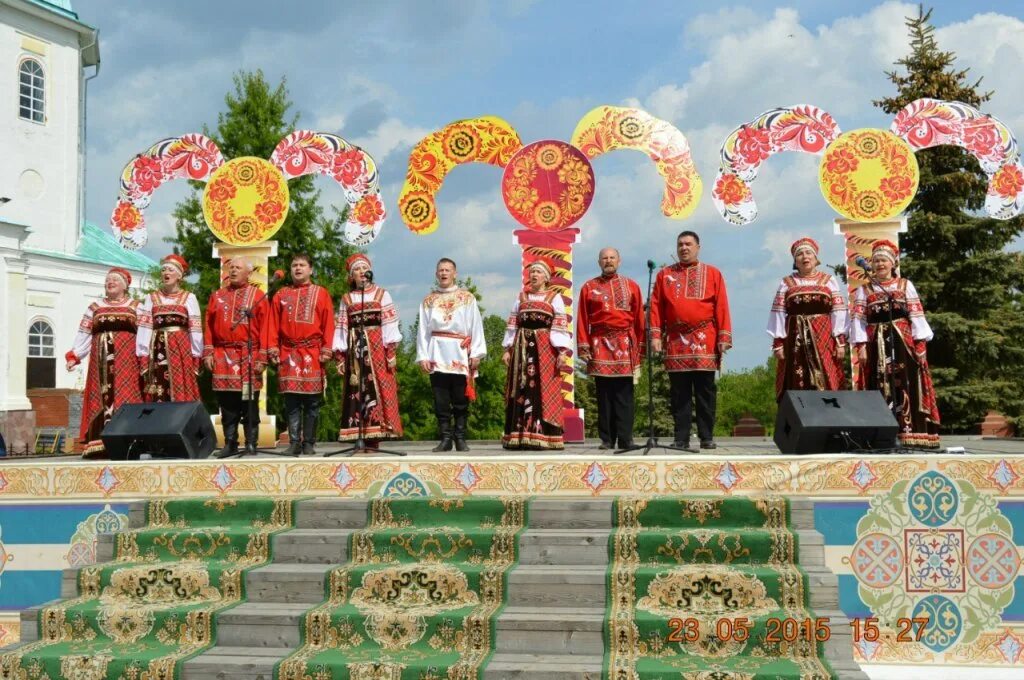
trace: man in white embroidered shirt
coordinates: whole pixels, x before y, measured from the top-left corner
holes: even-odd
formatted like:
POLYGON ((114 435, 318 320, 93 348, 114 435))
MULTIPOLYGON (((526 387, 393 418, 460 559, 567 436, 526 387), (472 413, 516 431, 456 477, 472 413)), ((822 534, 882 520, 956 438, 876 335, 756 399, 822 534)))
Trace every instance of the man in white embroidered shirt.
POLYGON ((452 259, 442 258, 437 265, 436 273, 437 285, 420 305, 416 360, 424 371, 429 373, 434 397, 434 404, 441 439, 434 451, 450 451, 454 445, 457 451, 467 451, 466 434, 469 400, 475 398, 474 375, 481 360, 487 353, 481 317, 475 296, 469 291, 459 288, 456 283, 456 264, 452 259))

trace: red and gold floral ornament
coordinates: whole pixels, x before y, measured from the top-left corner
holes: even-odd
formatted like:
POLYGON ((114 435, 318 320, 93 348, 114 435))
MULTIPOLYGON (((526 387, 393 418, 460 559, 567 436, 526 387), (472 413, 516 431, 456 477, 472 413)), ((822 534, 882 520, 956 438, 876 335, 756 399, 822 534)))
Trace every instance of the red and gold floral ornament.
POLYGON ((588 112, 577 126, 570 143, 554 140, 544 140, 524 146, 518 134, 506 120, 491 116, 456 121, 422 139, 411 152, 405 183, 399 197, 399 211, 404 222, 413 233, 427 234, 436 230, 439 224, 435 197, 449 171, 462 163, 481 162, 504 168, 502 194, 508 211, 522 225, 535 231, 555 231, 568 227, 580 219, 589 207, 595 187, 594 174, 589 160, 615 149, 629 148, 645 151, 656 164, 666 183, 662 206, 665 215, 674 218, 684 218, 693 212, 700 198, 702 184, 691 157, 688 144, 681 132, 669 123, 638 109, 603 106, 588 112))
POLYGON ((202 203, 208 226, 223 241, 237 245, 250 245, 270 239, 286 220, 289 206, 288 179, 314 173, 330 176, 341 186, 349 209, 343 237, 351 245, 366 245, 377 236, 386 216, 375 161, 361 149, 332 134, 302 130, 290 134, 277 145, 269 161, 252 156, 226 161, 214 142, 203 135, 193 134, 162 140, 131 161, 122 172, 120 196, 110 221, 115 235, 124 247, 134 250, 143 247, 148 238, 143 216, 153 191, 168 180, 179 178, 207 182, 202 203))
POLYGON ((166 181, 180 178, 196 181, 206 181, 214 171, 224 163, 223 155, 213 141, 201 134, 190 134, 179 137, 169 138, 161 140, 133 158, 121 172, 119 197, 111 218, 111 225, 114 235, 122 246, 131 250, 142 248, 147 243, 148 237, 143 211, 150 205, 152 193, 166 181))
POLYGON ((964 103, 919 98, 899 111, 888 130, 863 129, 841 134, 831 115, 811 105, 774 109, 737 128, 727 138, 721 150, 721 164, 711 197, 725 220, 744 225, 756 219, 757 209, 748 183, 754 179, 762 162, 778 151, 796 150, 823 156, 819 168, 819 186, 827 202, 839 213, 853 220, 867 222, 891 219, 907 208, 916 193, 919 179, 915 151, 940 145, 957 145, 975 156, 989 179, 985 208, 989 216, 1008 220, 1024 210, 1024 169, 1015 137, 1001 121, 964 103))

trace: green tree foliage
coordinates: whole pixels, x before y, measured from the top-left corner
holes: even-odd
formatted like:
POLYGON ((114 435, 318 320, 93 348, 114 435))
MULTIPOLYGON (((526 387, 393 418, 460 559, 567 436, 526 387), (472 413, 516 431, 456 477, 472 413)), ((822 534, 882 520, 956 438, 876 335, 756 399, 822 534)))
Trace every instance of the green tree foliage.
MULTIPOLYGON (((234 88, 225 97, 225 110, 219 114, 215 131, 204 126, 203 133, 216 142, 226 159, 250 156, 268 159, 279 141, 297 127, 299 115, 290 113, 292 106, 284 78, 275 87, 268 83, 261 71, 236 73, 233 80, 234 88)), ((278 255, 270 260, 269 269, 287 271, 293 254, 303 252, 310 255, 314 262, 314 281, 328 289, 335 301, 347 290, 344 261, 355 250, 344 242, 341 229, 335 227, 346 215, 333 209, 329 217, 320 204, 320 192, 316 189, 312 175, 288 181, 290 200, 288 216, 274 238, 279 244, 278 255)), ((212 247, 217 241, 205 223, 201 201, 204 183, 191 182, 191 194, 176 205, 174 213, 176 232, 174 237, 166 239, 189 263, 197 279, 189 285, 204 309, 209 297, 220 285, 219 262, 211 257, 212 247)), ((321 414, 318 436, 332 441, 337 436, 341 395, 340 380, 332 366, 329 370, 328 388, 321 414)), ((271 368, 268 378, 268 412, 277 414, 279 425, 284 425, 282 400, 277 392, 275 372, 271 368)), ((210 389, 210 376, 205 372, 200 384, 208 408, 216 408, 210 389)))
MULTIPOLYGON (((988 409, 998 409, 1024 427, 1024 319, 1021 296, 1024 272, 1021 253, 1007 251, 1024 227, 1021 216, 1004 222, 979 215, 986 193, 987 178, 974 158, 959 148, 944 146, 917 152, 921 185, 909 209, 909 232, 901 238, 902 274, 912 281, 920 294, 936 338, 929 344, 928 355, 937 389, 944 430, 965 431, 981 420, 988 409)), ((920 8, 916 17, 907 18, 911 52, 896 63, 901 69, 887 74, 898 93, 874 103, 892 115, 911 102, 923 97, 963 102, 979 108, 992 94, 980 91, 981 78, 970 82, 967 69, 954 68, 955 53, 939 50, 930 21, 931 13, 920 8)))

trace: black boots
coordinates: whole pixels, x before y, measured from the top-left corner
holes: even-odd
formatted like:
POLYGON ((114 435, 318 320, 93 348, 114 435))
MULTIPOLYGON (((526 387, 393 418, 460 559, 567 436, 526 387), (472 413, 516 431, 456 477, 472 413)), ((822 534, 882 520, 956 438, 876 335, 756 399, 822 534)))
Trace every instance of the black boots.
POLYGON ((258 425, 250 427, 247 423, 244 429, 245 433, 245 453, 253 455, 257 454, 258 438, 259 429, 258 425))
POLYGON ((283 454, 289 456, 299 456, 302 448, 301 441, 301 431, 302 417, 301 410, 296 409, 294 410, 289 410, 287 414, 287 427, 289 442, 289 446, 283 454))
POLYGON ((314 409, 308 407, 304 418, 302 431, 303 435, 302 455, 315 455, 316 430, 318 418, 319 406, 314 409))
POLYGON ((446 418, 438 417, 438 421, 440 436, 440 441, 438 445, 431 450, 434 452, 444 452, 451 451, 453 447, 452 434, 452 427, 450 418, 446 418))
POLYGON ((232 424, 224 423, 223 425, 225 441, 224 447, 214 455, 217 458, 224 458, 238 454, 238 422, 232 424))
POLYGON ((454 419, 455 423, 454 428, 454 441, 456 451, 463 452, 470 450, 466 442, 467 420, 468 413, 464 412, 456 412, 454 419))

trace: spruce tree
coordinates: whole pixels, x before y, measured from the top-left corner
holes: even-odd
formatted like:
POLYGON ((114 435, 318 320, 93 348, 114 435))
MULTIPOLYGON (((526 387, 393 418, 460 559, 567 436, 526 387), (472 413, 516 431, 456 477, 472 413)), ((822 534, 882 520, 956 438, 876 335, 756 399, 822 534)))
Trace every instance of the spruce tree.
MULTIPOLYGON (((928 345, 928 357, 939 400, 944 431, 968 431, 994 408, 1024 426, 1024 320, 1021 295, 1024 272, 1021 253, 1008 251, 1024 227, 1022 216, 1006 221, 987 218, 982 212, 988 179, 973 156, 958 147, 944 146, 917 152, 920 175, 920 188, 909 208, 908 233, 901 236, 901 275, 911 280, 919 292, 936 338, 928 345)), ((972 81, 968 69, 955 68, 956 54, 939 49, 930 20, 931 12, 919 7, 917 17, 907 17, 911 52, 895 63, 901 68, 887 74, 898 93, 873 102, 887 113, 894 114, 911 102, 923 97, 962 102, 981 109, 993 94, 981 90, 981 78, 972 81)))
MULTIPOLYGON (((233 77, 233 90, 225 95, 225 111, 218 114, 216 131, 204 126, 203 133, 217 143, 226 160, 246 156, 268 159, 280 140, 297 128, 299 115, 289 113, 292 106, 284 78, 273 88, 260 71, 240 72, 233 77)), ((327 288, 335 302, 347 289, 344 260, 356 250, 344 243, 341 229, 334 227, 337 222, 344 219, 344 213, 334 210, 329 218, 320 204, 320 193, 315 186, 313 177, 308 175, 288 181, 290 200, 288 217, 273 238, 278 242, 278 255, 270 260, 269 271, 280 269, 287 273, 293 253, 306 253, 312 257, 314 264, 314 282, 327 288)), ((220 263, 212 257, 212 247, 217 240, 205 223, 201 200, 205 183, 191 182, 191 194, 176 205, 174 212, 176 235, 167 240, 189 263, 198 280, 190 285, 204 310, 209 297, 220 285, 220 263)), ((333 440, 337 436, 341 396, 340 379, 331 365, 328 372, 328 387, 321 413, 318 438, 333 440)), ((268 376, 268 412, 278 414, 278 424, 284 426, 282 401, 276 391, 276 377, 272 368, 268 376)), ((209 376, 204 371, 201 385, 208 408, 215 406, 209 387, 209 376)))

